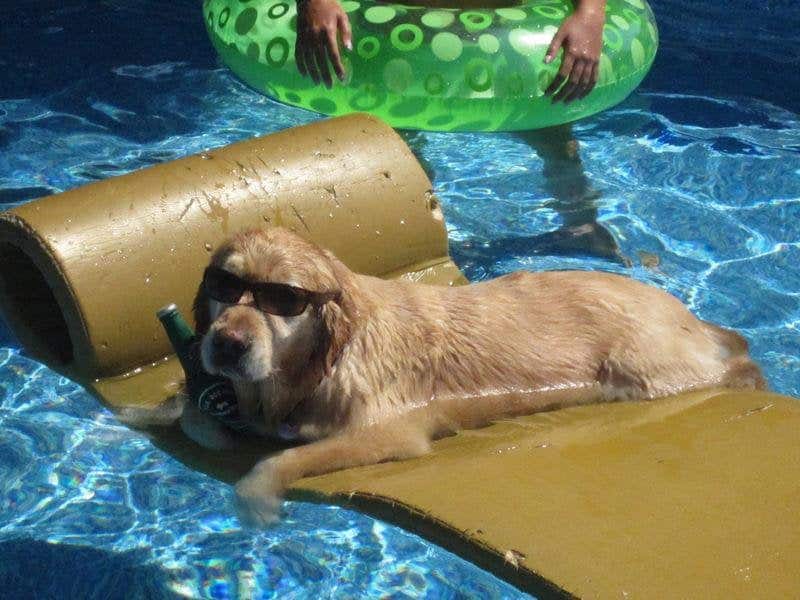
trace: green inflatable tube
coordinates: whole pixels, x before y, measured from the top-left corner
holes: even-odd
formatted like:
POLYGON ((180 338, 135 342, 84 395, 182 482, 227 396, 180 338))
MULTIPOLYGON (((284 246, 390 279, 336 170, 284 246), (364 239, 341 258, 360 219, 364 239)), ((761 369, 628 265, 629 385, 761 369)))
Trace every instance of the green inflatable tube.
POLYGON ((208 33, 223 62, 251 87, 283 103, 335 116, 359 111, 370 113, 398 128, 444 131, 506 131, 535 129, 573 121, 608 108, 623 100, 643 79, 654 60, 659 38, 653 14, 645 0, 608 0, 598 84, 586 98, 568 104, 554 103, 543 94, 559 70, 560 58, 547 65, 543 61, 547 47, 564 18, 574 9, 568 0, 533 0, 504 8, 460 10, 378 3, 371 0, 344 0, 341 4, 350 17, 354 41, 353 52, 343 52, 347 79, 328 90, 299 75, 294 60, 296 13, 294 0, 204 0, 203 9, 208 33))

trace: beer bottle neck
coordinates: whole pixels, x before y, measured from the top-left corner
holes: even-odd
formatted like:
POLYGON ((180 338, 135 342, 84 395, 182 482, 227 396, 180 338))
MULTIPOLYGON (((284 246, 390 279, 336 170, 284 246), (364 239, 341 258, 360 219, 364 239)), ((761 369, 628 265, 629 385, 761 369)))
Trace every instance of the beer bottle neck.
POLYGON ((171 342, 179 356, 187 352, 191 344, 195 337, 195 333, 191 327, 176 309, 159 316, 160 319, 171 342))

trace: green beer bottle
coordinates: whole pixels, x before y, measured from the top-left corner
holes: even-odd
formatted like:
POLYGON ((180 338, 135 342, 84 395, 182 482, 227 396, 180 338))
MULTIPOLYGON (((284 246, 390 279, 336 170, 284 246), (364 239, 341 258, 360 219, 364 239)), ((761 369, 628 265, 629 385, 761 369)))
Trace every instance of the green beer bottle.
POLYGON ((173 346, 185 373, 187 393, 191 401, 195 403, 201 411, 208 414, 227 426, 237 430, 243 430, 248 426, 240 417, 235 392, 232 385, 228 379, 208 373, 203 367, 200 352, 200 339, 181 315, 175 304, 170 304, 157 311, 157 315, 163 326, 173 346))

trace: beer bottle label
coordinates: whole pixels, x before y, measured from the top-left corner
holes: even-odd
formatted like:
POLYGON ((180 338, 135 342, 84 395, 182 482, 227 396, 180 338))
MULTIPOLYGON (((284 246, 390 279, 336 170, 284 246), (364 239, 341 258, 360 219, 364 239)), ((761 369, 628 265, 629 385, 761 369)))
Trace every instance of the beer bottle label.
POLYGON ((191 399, 200 410, 232 428, 241 430, 247 428, 247 423, 241 420, 238 409, 238 405, 234 389, 228 380, 207 373, 203 367, 200 352, 201 337, 196 335, 180 314, 175 304, 170 304, 159 310, 157 314, 178 356, 185 373, 187 391, 191 399))
POLYGON ((232 394, 229 385, 224 381, 220 381, 210 385, 201 391, 197 399, 197 404, 201 411, 218 418, 238 415, 238 407, 235 395, 232 394))
POLYGON ((248 427, 247 423, 240 418, 236 396, 230 385, 227 381, 219 381, 212 384, 200 391, 196 398, 197 405, 200 410, 218 420, 227 426, 239 430, 243 430, 248 427))

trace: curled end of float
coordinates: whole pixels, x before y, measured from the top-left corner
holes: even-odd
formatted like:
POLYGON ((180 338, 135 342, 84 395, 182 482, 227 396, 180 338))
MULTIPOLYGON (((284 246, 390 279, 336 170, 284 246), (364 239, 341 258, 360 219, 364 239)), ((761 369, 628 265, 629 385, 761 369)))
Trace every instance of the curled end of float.
POLYGON ((369 115, 353 115, 300 127, 209 151, 37 200, 0 214, 0 311, 24 349, 41 361, 89 387, 110 404, 125 406, 160 403, 171 394, 182 373, 155 314, 160 307, 174 302, 188 315, 210 254, 225 237, 243 228, 283 226, 329 249, 358 272, 385 277, 401 277, 446 285, 465 281, 449 257, 444 217, 423 169, 396 131, 369 115))
POLYGON ((63 370, 74 363, 76 351, 74 338, 80 338, 74 312, 69 315, 69 288, 63 276, 59 271, 46 244, 24 220, 14 214, 0 214, 0 312, 24 348, 34 357, 63 370))

